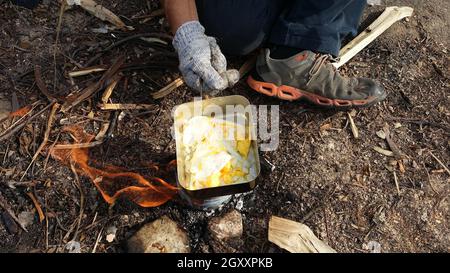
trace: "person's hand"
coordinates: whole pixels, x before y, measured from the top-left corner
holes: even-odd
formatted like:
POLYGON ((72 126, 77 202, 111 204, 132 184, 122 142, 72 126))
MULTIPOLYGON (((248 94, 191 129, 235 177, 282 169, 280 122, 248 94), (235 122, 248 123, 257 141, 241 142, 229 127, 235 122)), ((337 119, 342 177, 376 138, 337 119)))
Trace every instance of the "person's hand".
POLYGON ((205 35, 205 30, 201 24, 197 21, 190 21, 180 26, 177 31, 173 40, 173 45, 178 53, 180 63, 179 68, 186 84, 190 87, 198 91, 203 91, 212 93, 223 90, 234 85, 239 79, 239 72, 236 70, 227 70, 227 64, 225 56, 222 53, 214 38, 205 35))

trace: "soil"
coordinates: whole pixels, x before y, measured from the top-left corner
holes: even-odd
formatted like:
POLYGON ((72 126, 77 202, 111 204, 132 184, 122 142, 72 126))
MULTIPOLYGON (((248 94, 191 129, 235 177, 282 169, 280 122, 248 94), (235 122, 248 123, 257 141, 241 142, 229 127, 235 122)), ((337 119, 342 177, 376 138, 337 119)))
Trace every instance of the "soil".
MULTIPOLYGON (((34 215, 27 226, 28 233, 18 228, 1 207, 0 252, 66 252, 65 245, 71 240, 80 242, 81 252, 114 252, 126 252, 126 240, 144 224, 164 215, 169 216, 188 232, 192 252, 212 252, 207 237, 207 223, 212 216, 222 214, 237 206, 243 216, 244 234, 238 252, 280 252, 284 251, 267 240, 268 221, 272 214, 304 223, 310 227, 317 236, 339 252, 370 252, 380 246, 382 252, 450 252, 449 207, 450 175, 432 154, 448 168, 450 163, 450 57, 449 53, 450 2, 436 0, 424 1, 389 1, 389 5, 410 6, 415 9, 413 17, 395 24, 341 69, 342 73, 352 76, 363 76, 379 80, 389 92, 386 100, 370 108, 351 112, 359 134, 357 140, 352 133, 346 112, 323 111, 295 103, 280 101, 255 93, 242 81, 221 95, 241 94, 257 105, 280 105, 280 140, 278 150, 261 154, 277 168, 272 172, 262 174, 254 191, 237 197, 217 211, 200 211, 185 205, 177 198, 155 208, 142 208, 127 200, 120 200, 113 206, 108 205, 88 178, 80 176, 83 203, 76 178, 70 168, 51 157, 46 165, 47 148, 24 176, 25 186, 12 183, 20 180, 42 140, 46 125, 47 115, 40 116, 5 141, 0 142, 0 193, 16 215, 34 215), (389 128, 393 140, 405 155, 400 168, 397 160, 374 151, 374 145, 389 150, 388 143, 376 134, 384 128, 389 128), (33 193, 47 218, 40 222, 29 193, 33 193), (115 239, 108 243, 105 233, 108 227, 118 228, 115 239), (397 176, 398 190, 393 174, 397 176)), ((104 26, 98 19, 77 7, 64 11, 58 42, 55 46, 60 6, 56 1, 46 1, 33 10, 13 6, 7 1, 0 2, 0 100, 12 101, 13 110, 38 101, 48 103, 36 85, 33 71, 35 65, 40 65, 45 83, 52 94, 65 97, 78 86, 85 86, 99 79, 97 73, 70 81, 67 72, 86 65, 95 55, 112 43, 135 33, 168 31, 160 16, 144 22, 139 17, 158 9, 157 1, 104 1, 104 4, 135 29, 132 33, 115 30, 105 34, 93 33, 92 29, 104 26)), ((110 140, 90 150, 90 156, 102 165, 112 164, 145 175, 151 174, 145 166, 150 162, 166 162, 175 157, 175 143, 170 133, 172 122, 171 110, 175 105, 191 101, 196 94, 184 85, 159 101, 149 96, 178 77, 177 60, 169 46, 134 39, 105 52, 90 65, 109 63, 122 54, 130 61, 152 66, 123 72, 124 78, 111 96, 112 102, 157 104, 157 109, 150 111, 122 111, 110 140)), ((73 109, 71 122, 78 122, 90 133, 100 130, 101 121, 87 118, 91 111, 96 119, 103 119, 107 115, 96 107, 102 93, 73 109)), ((366 26, 383 10, 384 6, 373 6, 366 9, 362 25, 366 26)), ((60 121, 52 129, 48 143, 54 143, 62 126, 60 121)), ((246 58, 230 58, 231 66, 238 68, 246 58)), ((59 142, 71 139, 66 134, 60 134, 59 142)), ((0 132, 11 124, 3 122, 0 132)))

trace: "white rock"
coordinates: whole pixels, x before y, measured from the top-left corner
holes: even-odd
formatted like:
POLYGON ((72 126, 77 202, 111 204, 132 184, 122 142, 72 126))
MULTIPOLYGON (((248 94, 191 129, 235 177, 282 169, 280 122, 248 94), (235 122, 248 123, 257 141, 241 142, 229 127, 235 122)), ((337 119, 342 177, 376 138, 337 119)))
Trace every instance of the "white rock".
POLYGON ((127 243, 128 247, 128 252, 135 253, 189 253, 190 251, 189 240, 186 232, 177 225, 178 224, 166 216, 165 216, 145 225, 129 239, 127 243))
POLYGON ((214 238, 222 241, 223 240, 239 237, 243 234, 243 224, 242 217, 241 213, 236 210, 232 210, 224 215, 212 218, 208 224, 208 228, 211 234, 214 238))

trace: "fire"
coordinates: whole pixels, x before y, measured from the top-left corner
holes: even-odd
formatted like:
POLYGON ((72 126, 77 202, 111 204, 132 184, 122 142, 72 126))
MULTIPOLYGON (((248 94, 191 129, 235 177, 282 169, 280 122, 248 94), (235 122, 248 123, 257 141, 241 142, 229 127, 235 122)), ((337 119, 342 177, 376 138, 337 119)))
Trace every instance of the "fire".
POLYGON ((27 114, 31 109, 32 108, 31 105, 27 105, 27 106, 21 108, 15 111, 10 113, 9 116, 12 117, 21 117, 27 114))
MULTIPOLYGON (((125 171, 123 168, 109 165, 102 169, 97 168, 89 165, 89 148, 74 148, 72 149, 52 149, 51 154, 54 158, 68 164, 73 164, 77 172, 90 178, 107 203, 112 204, 119 198, 125 198, 143 207, 155 207, 163 204, 173 198, 178 189, 174 186, 159 178, 153 177, 147 179, 137 173, 125 171)), ((63 131, 70 133, 77 143, 90 143, 95 137, 84 132, 82 128, 73 126, 63 128, 63 131)), ((151 164, 147 167, 158 170, 159 168, 157 165, 151 164)), ((174 162, 170 162, 168 167, 174 166, 174 162)))

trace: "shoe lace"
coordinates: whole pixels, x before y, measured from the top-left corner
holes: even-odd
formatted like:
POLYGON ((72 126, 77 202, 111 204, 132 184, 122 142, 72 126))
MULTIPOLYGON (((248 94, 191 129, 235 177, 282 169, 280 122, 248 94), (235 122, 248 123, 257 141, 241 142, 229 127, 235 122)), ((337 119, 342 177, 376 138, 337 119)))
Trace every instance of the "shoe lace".
MULTIPOLYGON (((319 72, 321 68, 328 60, 332 62, 338 61, 338 58, 334 58, 332 55, 328 54, 316 54, 316 58, 311 68, 308 73, 310 77, 307 83, 307 85, 309 85, 311 81, 318 72, 319 74, 319 72)), ((337 71, 335 67, 333 65, 333 72, 336 73, 337 71)))

